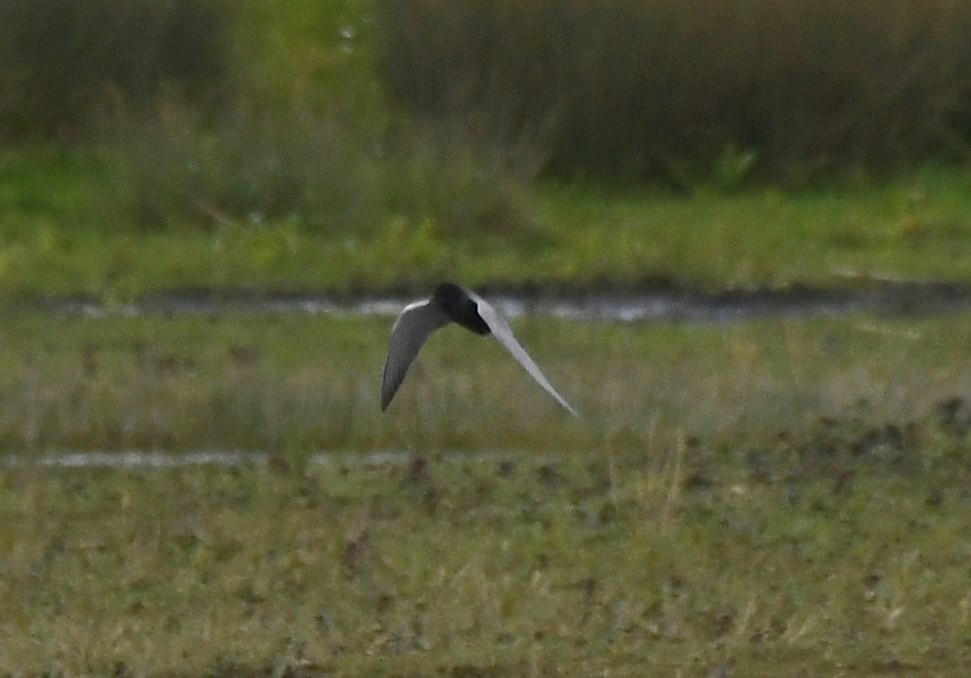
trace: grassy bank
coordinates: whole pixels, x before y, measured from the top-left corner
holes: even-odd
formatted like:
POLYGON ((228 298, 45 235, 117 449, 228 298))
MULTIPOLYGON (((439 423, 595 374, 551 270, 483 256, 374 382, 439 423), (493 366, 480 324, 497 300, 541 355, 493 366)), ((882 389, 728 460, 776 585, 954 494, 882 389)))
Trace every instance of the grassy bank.
MULTIPOLYGON (((751 145, 716 142, 713 156, 661 152, 676 192, 642 186, 632 190, 588 183, 556 184, 541 178, 551 152, 542 136, 506 134, 472 114, 411 120, 384 99, 374 61, 380 19, 360 0, 326 3, 295 2, 282 7, 251 0, 220 16, 222 42, 246 54, 216 52, 211 68, 200 58, 184 59, 215 80, 201 89, 234 89, 233 97, 167 98, 163 68, 140 110, 65 112, 65 119, 44 124, 73 142, 41 141, 27 130, 0 150, 0 297, 36 297, 83 294, 118 301, 169 289, 236 288, 341 292, 395 288, 423 289, 444 277, 475 285, 488 283, 628 286, 657 279, 692 288, 818 286, 847 287, 869 279, 971 281, 966 251, 971 240, 971 170, 959 164, 923 166, 878 181, 852 161, 828 181, 810 154, 792 162, 812 176, 811 189, 787 194, 769 186, 783 175, 770 169, 764 184, 747 184, 751 145)), ((815 36, 858 12, 879 14, 874 45, 908 44, 900 59, 915 58, 905 34, 876 7, 815 9, 800 1, 787 9, 753 1, 751 27, 725 3, 693 11, 673 2, 649 11, 624 2, 599 18, 630 37, 626 11, 686 12, 698 32, 664 36, 692 69, 665 62, 672 72, 690 71, 699 79, 687 87, 707 101, 709 69, 699 67, 694 42, 711 32, 753 31, 781 11, 806 30, 795 45, 782 41, 765 54, 792 46, 796 74, 814 65, 815 36)), ((791 98, 810 108, 794 116, 883 150, 883 138, 851 133, 859 124, 826 123, 810 112, 817 96, 785 97, 786 86, 801 87, 804 77, 760 90, 778 104, 791 98)), ((909 12, 910 0, 901 0, 890 15, 913 27, 916 46, 939 34, 954 38, 960 24, 909 12)), ((542 2, 502 7, 533 17, 521 27, 527 34, 544 25, 544 11, 574 13, 566 24, 586 27, 587 2, 568 9, 542 2)), ((839 66, 870 83, 875 106, 914 100, 905 88, 883 100, 867 75, 875 66, 867 60, 837 60, 839 66)), ((400 31, 440 30, 445 14, 422 14, 422 2, 398 2, 385 7, 432 23, 399 26, 400 31)), ((54 75, 89 92, 126 97, 101 81, 84 84, 68 68, 82 63, 67 52, 54 75)), ((181 61, 132 38, 122 27, 111 32, 138 55, 147 49, 163 61, 181 61)), ((585 76, 626 90, 609 72, 620 60, 606 59, 585 76)), ((936 57, 962 63, 965 41, 943 42, 936 57)), ((82 39, 101 37, 79 13, 69 23, 82 39)), ((446 44, 476 50, 461 31, 447 31, 446 44)), ((6 3, 22 12, 23 26, 50 26, 16 3, 6 3)), ((190 21, 198 3, 188 0, 172 5, 190 21)), ((598 54, 603 45, 590 38, 576 54, 598 54)), ((641 131, 658 131, 641 116, 626 121, 641 131)), ((743 80, 758 71, 727 58, 743 80)), ((711 43, 729 50, 752 42, 732 39, 711 43)), ((637 156, 621 124, 610 129, 637 156)), ((865 124, 874 118, 863 105, 852 110, 865 124)), ((507 48, 543 47, 525 37, 507 48)), ((794 148, 815 136, 793 131, 794 148)), ((589 135, 595 149, 613 159, 613 152, 589 135)), ((932 84, 947 92, 958 87, 946 79, 932 84)), ((685 126, 679 133, 694 141, 703 137, 685 126)), ((910 117, 923 124, 939 118, 927 113, 910 117)), ((943 69, 962 83, 964 68, 943 69)), ((415 63, 416 74, 443 61, 415 63)), ((785 146, 787 135, 781 130, 768 135, 785 146)), ((742 82, 724 94, 749 92, 742 82)), ((945 3, 936 10, 968 14, 945 3)), ((23 57, 43 64, 44 52, 23 57)), ((616 99, 625 112, 641 110, 616 99)), ((893 81, 895 70, 875 69, 893 81)), ((945 157, 962 158, 956 145, 945 157)), ((479 17, 485 24, 506 14, 479 17)), ((470 8, 455 5, 456 18, 470 8)))
POLYGON ((971 172, 963 168, 928 168, 894 180, 792 195, 758 189, 734 194, 701 191, 691 197, 660 192, 604 190, 581 186, 540 186, 526 205, 533 226, 481 232, 456 223, 444 228, 440 221, 415 222, 412 215, 374 224, 373 229, 310 228, 298 219, 223 221, 205 226, 189 223, 149 231, 139 230, 102 208, 111 189, 109 168, 91 153, 50 148, 45 151, 6 152, 0 158, 0 292, 5 296, 91 295, 105 299, 125 299, 176 288, 258 288, 320 291, 377 290, 403 286, 421 289, 445 277, 476 285, 489 282, 633 285, 645 279, 667 278, 678 284, 703 288, 782 286, 798 283, 847 288, 866 278, 971 282, 969 259, 963 255, 971 239, 971 172))
MULTIPOLYGON (((811 189, 786 194, 770 186, 783 175, 770 169, 764 183, 748 184, 750 145, 714 144, 715 157, 663 153, 670 178, 658 182, 680 189, 598 187, 580 179, 564 186, 541 179, 551 151, 542 136, 499 134, 486 120, 460 115, 413 121, 385 101, 374 62, 379 19, 359 0, 326 3, 294 2, 281 7, 252 0, 223 16, 221 33, 244 54, 212 54, 219 68, 189 57, 216 92, 232 87, 234 97, 216 97, 222 106, 164 96, 164 77, 152 85, 150 115, 120 107, 115 115, 74 114, 45 126, 70 131, 71 146, 25 133, 0 150, 0 297, 85 294, 113 301, 179 288, 240 288, 339 292, 424 287, 445 277, 470 283, 624 285, 660 279, 695 288, 780 287, 796 284, 845 287, 869 278, 971 282, 967 251, 971 235, 971 170, 959 164, 923 166, 878 181, 852 161, 829 180, 809 154, 792 162, 812 176, 811 189), (99 123, 80 130, 92 115, 99 123)), ((686 12, 702 32, 668 36, 691 69, 665 62, 672 72, 690 71, 700 79, 687 87, 708 97, 710 69, 698 67, 693 43, 708 32, 754 30, 777 9, 752 2, 754 26, 743 25, 728 5, 692 10, 674 2, 655 11, 686 12)), ((875 44, 907 38, 876 7, 815 9, 801 2, 779 12, 811 17, 791 56, 802 68, 813 68, 816 32, 843 23, 843 11, 879 14, 875 44)), ((910 0, 901 0, 892 16, 914 27, 916 44, 941 34, 958 35, 954 23, 909 13, 910 0)), ((875 104, 891 106, 898 96, 913 101, 905 88, 884 101, 867 76, 874 63, 837 59, 840 65, 871 84, 875 104)), ((535 31, 555 2, 502 7, 534 17, 522 30, 535 31)), ((427 30, 439 30, 443 15, 422 15, 420 2, 401 2, 386 7, 430 20, 427 30)), ((602 18, 628 36, 624 12, 639 9, 623 2, 602 18)), ((609 70, 619 61, 607 59, 586 76, 625 89, 609 70)), ((806 110, 794 117, 848 134, 858 126, 824 122, 806 110)), ((805 77, 762 91, 779 104, 805 77)), ((67 54, 57 74, 66 85, 77 82, 68 67, 82 63, 67 54)), ((880 135, 850 134, 861 143, 889 149, 880 135)), ((757 72, 744 60, 722 59, 745 77, 757 72)), ((593 5, 579 2, 570 21, 580 26, 593 5)), ((476 49, 459 31, 448 31, 447 42, 476 49)), ((101 35, 86 30, 95 20, 69 23, 92 40, 101 35)), ((640 130, 658 131, 640 117, 626 121, 640 130)), ((960 63, 966 41, 955 41, 951 57, 960 63)), ((591 135, 587 140, 609 159, 614 154, 591 135)), ((752 42, 734 39, 712 43, 726 49, 752 42)), ((852 110, 865 124, 874 118, 864 106, 852 110)), ((148 47, 139 39, 128 39, 136 56, 148 47)), ((88 84, 84 91, 114 92, 103 83, 88 84)), ((789 97, 812 109, 817 96, 789 97)), ((794 148, 814 137, 793 131, 794 148)), ((958 86, 945 79, 931 84, 948 92, 958 86)), ((928 113, 910 117, 922 124, 939 119, 928 113)), ((196 2, 176 4, 191 19, 196 2)), ((686 126, 678 132, 693 140, 703 137, 686 126)), ((603 45, 592 39, 582 44, 595 54, 603 45)), ((770 137, 785 146, 787 135, 779 130, 770 137)), ((944 69, 960 82, 964 69, 944 69)), ((877 68, 882 77, 894 78, 895 71, 877 68)), ((938 11, 965 12, 943 3, 938 11)), ((524 38, 518 47, 542 46, 524 38)), ((724 94, 747 91, 741 83, 724 94)), ((626 112, 641 110, 617 100, 626 112)), ((440 59, 414 66, 433 68, 440 59)))

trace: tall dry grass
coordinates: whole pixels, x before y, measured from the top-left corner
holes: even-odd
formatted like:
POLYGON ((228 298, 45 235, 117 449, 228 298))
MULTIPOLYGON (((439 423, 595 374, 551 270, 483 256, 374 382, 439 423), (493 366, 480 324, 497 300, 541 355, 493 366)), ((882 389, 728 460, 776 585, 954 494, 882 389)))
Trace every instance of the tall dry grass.
POLYGON ((392 0, 379 4, 378 19, 382 35, 381 75, 392 95, 408 109, 432 118, 460 113, 493 117, 500 129, 546 128, 552 147, 550 168, 557 172, 659 177, 681 183, 706 178, 737 154, 743 168, 747 152, 755 153, 753 171, 802 183, 834 168, 879 168, 934 155, 967 154, 971 137, 971 5, 950 0, 863 0, 847 3, 831 0, 716 0, 699 4, 673 0, 577 0, 481 1, 392 0))

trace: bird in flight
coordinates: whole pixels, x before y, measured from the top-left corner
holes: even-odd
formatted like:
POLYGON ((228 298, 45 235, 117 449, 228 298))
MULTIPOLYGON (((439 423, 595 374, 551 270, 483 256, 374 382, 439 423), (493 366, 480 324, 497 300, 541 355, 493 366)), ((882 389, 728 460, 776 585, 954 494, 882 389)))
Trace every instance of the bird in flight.
POLYGON ((445 282, 437 285, 430 299, 417 301, 407 305, 398 316, 392 328, 388 352, 383 370, 381 389, 381 406, 383 411, 387 408, 424 343, 434 331, 450 323, 454 322, 479 335, 492 335, 517 361, 542 388, 575 417, 579 416, 577 412, 553 387, 537 365, 518 342, 506 320, 498 313, 494 307, 477 294, 450 282, 445 282))

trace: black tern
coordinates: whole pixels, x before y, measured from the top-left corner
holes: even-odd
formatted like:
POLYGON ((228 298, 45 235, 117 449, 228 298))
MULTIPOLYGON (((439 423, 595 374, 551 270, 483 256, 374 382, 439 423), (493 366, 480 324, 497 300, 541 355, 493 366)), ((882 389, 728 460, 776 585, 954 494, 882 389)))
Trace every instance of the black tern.
POLYGON ((430 299, 417 301, 407 305, 398 316, 392 328, 387 357, 383 369, 381 389, 381 410, 386 409, 403 381, 409 368, 429 336, 436 330, 453 322, 479 335, 492 335, 517 361, 544 390, 575 417, 579 416, 577 412, 553 387, 537 365, 518 342, 506 320, 498 313, 494 307, 477 294, 450 282, 445 282, 436 286, 430 299))

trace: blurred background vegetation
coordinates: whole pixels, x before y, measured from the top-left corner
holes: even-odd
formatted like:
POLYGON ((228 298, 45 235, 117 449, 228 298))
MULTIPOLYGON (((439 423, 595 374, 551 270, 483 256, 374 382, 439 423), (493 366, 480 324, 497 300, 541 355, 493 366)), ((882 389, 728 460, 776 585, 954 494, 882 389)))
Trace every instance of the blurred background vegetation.
POLYGON ((700 4, 673 0, 614 0, 610 2, 548 0, 444 3, 427 0, 392 0, 377 13, 384 38, 379 71, 386 88, 410 111, 434 117, 485 117, 494 130, 545 129, 550 149, 548 172, 682 182, 685 172, 711 170, 729 182, 745 169, 799 185, 824 172, 848 168, 880 169, 933 156, 959 156, 967 150, 971 105, 971 7, 965 3, 908 0, 839 2, 834 0, 717 0, 700 4))
POLYGON ((967 164, 971 147, 971 5, 947 0, 785 0, 715 0, 701 4, 670 0, 493 0, 349 0, 272 2, 211 0, 0 0, 0 171, 39 163, 38 188, 17 193, 36 198, 66 174, 99 178, 67 210, 136 234, 185 227, 207 230, 235 224, 367 237, 403 231, 436 240, 516 235, 530 248, 548 237, 533 208, 537 184, 632 186, 687 193, 770 186, 788 192, 883 176, 920 165, 967 164))

